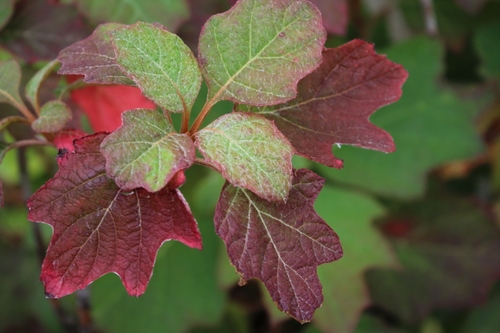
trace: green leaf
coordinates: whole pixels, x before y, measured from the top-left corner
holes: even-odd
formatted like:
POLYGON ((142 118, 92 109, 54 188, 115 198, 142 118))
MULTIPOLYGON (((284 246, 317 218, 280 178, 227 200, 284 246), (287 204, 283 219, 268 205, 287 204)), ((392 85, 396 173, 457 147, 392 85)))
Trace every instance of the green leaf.
POLYGON ((5 0, 1 2, 0 3, 0 29, 4 27, 7 23, 11 17, 14 9, 14 0, 5 0))
POLYGON ((345 161, 344 168, 340 171, 318 166, 323 176, 347 184, 363 188, 385 196, 395 196, 407 199, 422 195, 426 184, 425 180, 426 174, 432 168, 449 161, 470 158, 478 155, 484 149, 470 115, 481 107, 477 101, 464 101, 450 91, 444 89, 436 84, 437 77, 441 72, 442 49, 439 43, 428 38, 421 37, 412 39, 397 45, 387 51, 388 58, 402 65, 410 74, 403 88, 402 98, 396 103, 384 107, 383 112, 376 113, 371 117, 371 121, 391 134, 396 145, 396 151, 388 155, 352 147, 334 148, 334 154, 345 161))
POLYGON ((477 31, 474 42, 479 54, 482 58, 481 69, 482 74, 487 77, 493 77, 500 81, 500 45, 498 42, 498 37, 500 34, 500 22, 497 21, 491 24, 483 26, 477 31))
POLYGON ((221 117, 197 133, 195 144, 205 158, 206 162, 215 167, 231 184, 249 189, 262 198, 272 201, 285 201, 292 184, 292 163, 293 149, 288 141, 272 122, 259 115, 234 112, 221 117))
POLYGON ((79 8, 85 15, 99 22, 118 22, 128 24, 132 24, 141 21, 153 23, 158 22, 165 26, 171 31, 175 31, 183 21, 189 17, 189 10, 185 0, 129 0, 125 1, 119 0, 109 0, 105 1, 97 0, 76 0, 79 8))
POLYGON ((64 102, 57 100, 53 100, 55 101, 50 101, 43 105, 41 109, 39 118, 32 123, 32 129, 37 132, 42 133, 48 132, 49 133, 56 132, 64 128, 67 122, 71 120, 72 116, 71 110, 69 108, 64 102))
POLYGON ((151 192, 156 192, 163 188, 176 173, 191 166, 195 157, 195 148, 189 135, 176 133, 173 127, 162 114, 154 110, 140 109, 126 111, 122 115, 123 125, 117 130, 104 139, 101 145, 101 151, 106 159, 106 169, 109 176, 113 178, 119 187, 126 190, 142 187, 151 192))
POLYGON ((300 0, 267 1, 263 0, 240 0, 229 11, 211 17, 205 25, 200 37, 198 58, 209 88, 209 96, 215 101, 227 99, 239 103, 258 105, 269 105, 287 101, 295 96, 297 82, 303 77, 314 70, 322 61, 321 53, 326 36, 319 11, 308 1, 300 0))
POLYGON ((396 261, 389 244, 372 224, 373 219, 383 214, 383 208, 369 197, 358 193, 334 188, 326 185, 321 192, 315 204, 315 208, 319 215, 323 217, 338 234, 344 251, 344 258, 334 263, 320 266, 317 271, 323 284, 324 301, 322 307, 315 312, 314 323, 325 332, 332 333, 348 333, 352 332, 357 323, 362 312, 371 302, 366 289, 364 274, 367 269, 375 267, 387 267, 396 265, 396 261))
POLYGON ((189 111, 198 95, 201 83, 201 74, 195 58, 190 50, 179 37, 156 25, 138 22, 134 25, 111 31, 115 48, 117 62, 131 79, 139 86, 145 95, 166 110, 173 112, 189 111))
POLYGON ((0 103, 4 102, 12 105, 17 108, 24 107, 23 103, 19 94, 19 88, 21 77, 21 71, 18 63, 14 60, 10 60, 0 63, 0 103))
POLYGON ((41 69, 30 79, 26 85, 25 90, 25 95, 37 112, 41 109, 40 108, 38 97, 38 93, 41 83, 49 76, 52 71, 57 65, 59 63, 56 59, 47 64, 41 69))

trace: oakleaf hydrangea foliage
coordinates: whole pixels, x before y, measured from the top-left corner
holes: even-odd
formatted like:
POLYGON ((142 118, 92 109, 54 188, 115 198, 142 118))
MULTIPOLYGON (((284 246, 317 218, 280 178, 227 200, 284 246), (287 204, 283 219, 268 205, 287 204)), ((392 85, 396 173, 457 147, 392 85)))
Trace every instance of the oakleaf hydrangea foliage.
MULTIPOLYGON (((128 293, 134 297, 143 294, 151 277, 158 249, 165 241, 176 240, 196 249, 202 249, 202 239, 195 219, 179 188, 185 180, 184 171, 196 163, 218 171, 226 180, 215 211, 214 224, 217 233, 225 243, 230 261, 241 277, 241 283, 253 278, 261 280, 280 309, 302 322, 309 321, 323 300, 321 285, 316 272, 318 265, 342 258, 342 250, 338 236, 314 210, 313 205, 324 183, 323 179, 310 170, 292 168, 292 156, 297 154, 334 168, 342 168, 343 162, 332 154, 332 146, 346 144, 387 152, 395 150, 391 136, 369 122, 368 118, 375 110, 398 99, 407 74, 402 67, 375 53, 372 45, 357 39, 337 48, 324 48, 326 36, 319 10, 306 0, 239 0, 229 11, 211 17, 202 29, 196 57, 180 38, 159 24, 138 23, 130 25, 111 23, 99 25, 91 36, 64 49, 59 53, 60 73, 83 75, 86 83, 137 86, 145 96, 157 105, 157 109, 134 109, 123 112, 121 127, 111 133, 101 132, 87 136, 65 127, 72 113, 62 101, 52 101, 40 106, 37 97, 39 85, 58 63, 51 62, 29 82, 26 94, 36 113, 36 118, 27 110, 17 92, 20 77, 18 65, 13 61, 0 64, 0 76, 16 77, 0 87, 0 102, 6 101, 17 107, 25 116, 0 121, 0 130, 13 122, 27 122, 48 141, 64 149, 58 158, 59 172, 31 197, 28 203, 30 220, 51 225, 54 231, 42 268, 41 278, 48 296, 58 298, 83 288, 104 274, 113 272, 119 275, 128 293), (216 103, 223 100, 234 102, 234 110, 202 128, 203 121, 216 103), (203 80, 208 88, 205 104, 195 118, 190 116, 203 80), (171 113, 181 114, 181 128, 174 128, 171 113)), ((1 157, 11 147, 0 142, 1 157)))

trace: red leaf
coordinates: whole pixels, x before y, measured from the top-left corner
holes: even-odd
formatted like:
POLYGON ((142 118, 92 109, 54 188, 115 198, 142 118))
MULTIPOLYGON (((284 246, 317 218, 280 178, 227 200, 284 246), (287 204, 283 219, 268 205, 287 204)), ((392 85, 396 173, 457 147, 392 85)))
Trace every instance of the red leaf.
POLYGON ((140 108, 156 109, 156 105, 152 102, 143 96, 139 88, 135 87, 119 85, 118 86, 110 85, 105 86, 88 86, 71 92, 71 99, 81 107, 87 116, 94 131, 103 131, 112 132, 116 129, 121 126, 121 113, 126 110, 140 108))
POLYGON ((324 183, 323 179, 311 171, 304 169, 294 171, 293 185, 286 203, 268 202, 247 190, 233 186, 228 183, 223 188, 214 219, 217 233, 225 242, 230 260, 244 280, 258 278, 262 280, 279 308, 302 322, 311 320, 315 309, 323 302, 322 289, 316 270, 318 265, 339 259, 342 255, 342 251, 337 234, 314 212, 313 204, 324 183))
POLYGON ((171 239, 178 240, 191 247, 201 249, 201 236, 190 210, 181 193, 177 190, 171 191, 167 189, 152 194, 140 188, 126 193, 118 188, 112 179, 106 176, 104 159, 99 150, 100 145, 106 134, 99 133, 75 141, 75 152, 66 154, 61 157, 59 172, 33 195, 28 202, 30 220, 51 225, 54 231, 42 268, 41 279, 45 286, 45 292, 50 297, 61 297, 83 288, 93 281, 106 273, 113 272, 119 275, 128 293, 134 296, 140 296, 145 290, 151 276, 157 252, 162 243, 171 239))
POLYGON ((57 149, 65 149, 70 152, 74 152, 75 150, 73 144, 74 140, 84 137, 88 134, 78 129, 64 129, 57 132, 54 138, 53 142, 57 149))
POLYGON ((347 2, 346 0, 309 0, 315 5, 316 5, 322 14, 323 24, 328 33, 339 35, 345 35, 349 16, 347 2))
POLYGON ((370 123, 368 118, 376 109, 400 99, 401 87, 407 76, 407 72, 401 66, 390 61, 384 56, 375 53, 372 45, 360 40, 355 40, 337 48, 324 50, 323 62, 319 68, 299 82, 297 98, 284 104, 259 109, 268 118, 274 120, 276 125, 290 141, 298 153, 315 161, 332 167, 341 168, 343 162, 332 155, 332 144, 347 144, 391 153, 395 148, 392 138, 388 133, 370 123))

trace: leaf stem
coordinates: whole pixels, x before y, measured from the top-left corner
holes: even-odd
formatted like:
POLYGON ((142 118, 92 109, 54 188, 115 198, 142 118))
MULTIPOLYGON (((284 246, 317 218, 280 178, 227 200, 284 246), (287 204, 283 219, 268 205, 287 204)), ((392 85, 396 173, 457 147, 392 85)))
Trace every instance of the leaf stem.
POLYGON ((7 95, 3 95, 7 97, 12 104, 14 106, 28 119, 30 123, 31 123, 36 120, 36 118, 33 114, 27 107, 24 103, 20 102, 22 103, 17 102, 16 100, 11 98, 7 95))
POLYGON ((193 136, 198 130, 200 127, 203 121, 209 112, 212 107, 216 102, 218 96, 216 95, 204 105, 202 109, 196 118, 190 130, 189 131, 189 135, 193 136))
POLYGON ((182 120, 180 132, 183 133, 187 133, 189 130, 189 126, 190 112, 188 109, 184 109, 183 113, 182 114, 182 120))
POLYGON ((21 140, 11 144, 5 149, 4 154, 9 151, 13 149, 18 148, 29 146, 53 146, 53 144, 47 141, 45 141, 34 139, 28 139, 24 140, 21 140))
POLYGON ((219 173, 220 172, 216 167, 209 163, 204 159, 197 157, 196 156, 194 163, 207 167, 219 173))

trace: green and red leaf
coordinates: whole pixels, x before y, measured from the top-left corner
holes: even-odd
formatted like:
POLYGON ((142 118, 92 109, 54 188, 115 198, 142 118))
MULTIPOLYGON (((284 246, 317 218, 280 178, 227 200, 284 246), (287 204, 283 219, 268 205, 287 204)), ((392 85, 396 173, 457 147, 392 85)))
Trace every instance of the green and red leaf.
POLYGON ((241 276, 243 282, 252 278, 257 278, 263 281, 270 293, 272 298, 281 310, 302 322, 311 320, 314 312, 323 302, 322 288, 316 271, 318 265, 339 259, 343 254, 337 234, 314 212, 313 204, 324 183, 323 179, 309 170, 301 169, 294 172, 293 185, 286 203, 270 202, 258 197, 246 189, 235 187, 226 182, 216 209, 214 220, 217 234, 223 239, 232 264, 241 276))
POLYGON ((140 296, 145 290, 151 276, 157 252, 162 243, 168 240, 177 240, 191 247, 201 249, 201 237, 195 221, 185 200, 179 191, 166 189, 156 193, 150 193, 143 189, 125 191, 119 188, 112 179, 107 176, 105 170, 105 160, 100 151, 100 145, 106 134, 99 133, 75 141, 75 153, 67 153, 59 158, 60 169, 58 173, 35 193, 28 201, 29 213, 28 220, 50 224, 54 231, 42 268, 41 279, 45 286, 45 292, 50 297, 58 298, 83 288, 93 281, 106 273, 113 272, 119 275, 128 293, 133 296, 140 296))
POLYGON ((59 131, 64 128, 67 122, 71 121, 72 115, 70 108, 63 102, 58 100, 53 100, 55 101, 50 101, 43 105, 41 109, 39 118, 34 121, 31 125, 33 130, 40 133, 51 133, 59 131))
POLYGON ((154 110, 138 109, 126 111, 122 116, 124 125, 104 139, 100 149, 106 159, 106 168, 108 175, 114 179, 119 187, 126 190, 142 187, 151 192, 157 192, 166 186, 176 173, 189 167, 193 164, 195 157, 195 148, 191 139, 187 134, 177 133, 173 127, 161 113, 154 110))
POLYGON ((250 190, 262 198, 272 201, 285 201, 292 184, 292 163, 293 149, 288 141, 272 122, 259 115, 245 113, 233 112, 219 118, 197 133, 195 144, 210 165, 214 166, 232 185, 243 187, 250 190))

